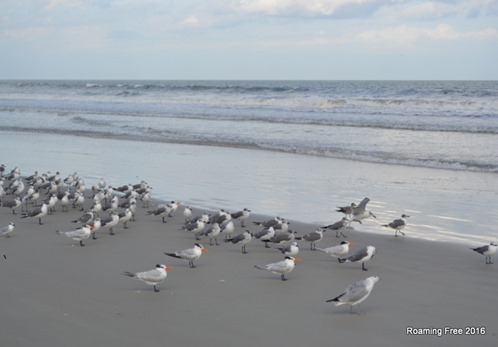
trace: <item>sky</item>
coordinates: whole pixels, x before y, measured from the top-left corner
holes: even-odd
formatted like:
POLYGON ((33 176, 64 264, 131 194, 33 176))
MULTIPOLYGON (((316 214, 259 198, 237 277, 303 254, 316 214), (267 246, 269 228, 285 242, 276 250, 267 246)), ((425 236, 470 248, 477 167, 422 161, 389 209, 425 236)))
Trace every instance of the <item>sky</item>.
POLYGON ((0 79, 148 79, 169 80, 198 79, 235 80, 239 79, 320 80, 498 80, 498 0, 262 0, 0 0, 0 79))

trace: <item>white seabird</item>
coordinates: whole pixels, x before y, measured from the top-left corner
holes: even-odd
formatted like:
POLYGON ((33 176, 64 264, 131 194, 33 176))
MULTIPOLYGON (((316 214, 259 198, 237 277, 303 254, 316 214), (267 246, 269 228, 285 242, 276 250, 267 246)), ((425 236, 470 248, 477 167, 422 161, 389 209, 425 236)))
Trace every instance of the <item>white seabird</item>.
POLYGON ((406 235, 400 230, 403 229, 407 224, 406 218, 411 217, 405 214, 402 214, 401 219, 396 219, 391 222, 387 224, 384 224, 381 226, 388 227, 395 230, 395 237, 398 237, 398 232, 402 234, 402 235, 406 235))
POLYGON ((109 216, 102 220, 101 221, 101 227, 108 228, 109 230, 109 234, 111 235, 115 235, 114 230, 113 232, 113 227, 117 225, 119 221, 119 216, 117 212, 115 211, 113 211, 109 216))
POLYGON ((472 250, 485 256, 486 262, 486 264, 493 264, 492 260, 491 262, 491 257, 497 252, 498 248, 498 244, 495 242, 491 242, 490 244, 475 248, 471 248, 472 250))
POLYGON ((323 252, 333 257, 337 257, 339 259, 344 256, 348 254, 351 243, 347 241, 343 241, 338 245, 334 246, 322 249, 323 248, 316 248, 316 250, 323 252))
POLYGON ((268 243, 273 236, 274 238, 275 232, 275 231, 273 227, 271 227, 263 229, 255 234, 254 233, 254 237, 257 239, 259 239, 264 242, 265 242, 265 248, 270 248, 268 245, 268 243))
POLYGON ((193 248, 191 248, 179 251, 172 253, 164 252, 166 255, 188 261, 190 268, 195 268, 194 261, 199 259, 202 254, 202 252, 206 252, 209 251, 200 244, 201 243, 196 243, 193 248))
POLYGON ((362 280, 353 283, 345 288, 344 292, 338 296, 325 302, 333 302, 337 306, 345 304, 349 304, 351 306, 350 313, 353 313, 353 306, 358 305, 358 309, 357 313, 361 314, 359 310, 360 308, 360 303, 364 301, 370 294, 374 286, 380 279, 378 276, 372 276, 362 280))
POLYGON ((15 224, 12 222, 10 222, 7 226, 0 228, 0 235, 6 237, 6 238, 10 238, 11 237, 10 235, 14 230, 15 224))
POLYGON ((350 222, 348 218, 347 217, 343 217, 341 220, 332 224, 322 227, 322 229, 328 229, 334 231, 336 231, 336 238, 339 238, 339 232, 343 237, 347 237, 342 233, 342 231, 349 223, 350 222))
POLYGON ((365 267, 364 263, 370 260, 376 253, 376 248, 373 246, 368 246, 366 247, 361 249, 349 257, 345 258, 339 258, 339 262, 341 263, 348 262, 354 262, 352 263, 361 262, 362 264, 362 270, 367 271, 365 267))
POLYGON ((361 224, 362 224, 361 220, 371 217, 377 218, 376 217, 371 211, 367 210, 366 211, 366 206, 370 200, 370 199, 366 197, 357 206, 353 208, 353 212, 352 214, 351 221, 355 221, 361 224))
POLYGON ((147 284, 148 285, 152 285, 155 293, 160 291, 155 286, 161 283, 166 279, 167 275, 167 270, 172 270, 172 267, 161 264, 157 264, 155 269, 150 270, 146 271, 133 273, 131 272, 124 272, 123 274, 130 277, 135 278, 147 284))
POLYGON ((15 210, 22 205, 22 201, 21 201, 20 197, 16 196, 13 200, 6 200, 1 203, 2 206, 5 207, 11 208, 14 215, 16 215, 16 211, 15 210))
POLYGON ((248 229, 242 233, 236 236, 228 241, 226 242, 230 242, 234 244, 242 245, 242 254, 246 254, 248 253, 246 250, 246 245, 250 243, 252 240, 253 236, 248 229))
POLYGON ((287 256, 291 256, 295 257, 299 252, 299 247, 297 242, 294 242, 289 245, 284 247, 281 247, 277 248, 281 253, 287 256))
POLYGON ((210 238, 210 245, 212 245, 213 238, 215 240, 215 244, 218 245, 219 245, 218 240, 217 242, 217 237, 220 233, 221 232, 221 228, 219 224, 217 222, 213 222, 215 223, 209 225, 204 229, 203 234, 208 237, 210 238))
POLYGON ((255 265, 255 268, 270 271, 275 274, 280 274, 281 276, 281 280, 286 282, 287 278, 285 276, 285 274, 289 273, 293 270, 295 266, 295 262, 298 262, 302 260, 299 258, 295 258, 291 256, 286 256, 284 260, 279 262, 267 264, 268 265, 261 266, 255 265))
POLYGON ((71 238, 76 241, 79 241, 80 246, 85 246, 82 240, 87 239, 91 236, 92 230, 93 227, 86 225, 84 226, 79 228, 73 231, 61 231, 57 230, 56 233, 71 238))
POLYGON ((302 238, 304 240, 310 242, 310 248, 311 250, 315 250, 316 248, 316 243, 320 242, 323 238, 323 233, 325 230, 318 228, 317 230, 304 235, 302 238))
POLYGON ((232 219, 237 220, 241 221, 240 222, 241 227, 245 227, 245 222, 249 217, 251 212, 252 211, 246 208, 245 208, 241 211, 240 211, 231 214, 232 219))
POLYGON ((47 215, 48 209, 47 205, 44 203, 40 206, 35 208, 31 211, 24 214, 21 218, 38 218, 39 220, 39 224, 42 225, 41 218, 47 215))

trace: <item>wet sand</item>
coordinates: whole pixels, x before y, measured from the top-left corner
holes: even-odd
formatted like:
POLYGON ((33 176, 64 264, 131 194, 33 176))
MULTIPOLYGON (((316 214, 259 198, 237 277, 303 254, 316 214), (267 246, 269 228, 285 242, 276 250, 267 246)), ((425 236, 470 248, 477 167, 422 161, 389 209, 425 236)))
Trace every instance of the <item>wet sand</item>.
MULTIPOLYGON (((135 222, 129 222, 129 230, 117 225, 114 237, 101 228, 98 240, 85 240, 86 248, 66 237, 55 234, 55 230, 71 230, 76 224, 70 223, 82 213, 71 208, 65 214, 58 205, 55 214, 42 218, 43 226, 37 220, 13 215, 9 209, 0 208, 0 227, 14 221, 17 227, 10 238, 0 238, 0 269, 1 325, 0 345, 5 346, 153 346, 159 345, 194 346, 313 346, 362 345, 445 346, 494 345, 498 328, 496 324, 498 275, 498 264, 486 266, 484 257, 472 251, 465 245, 421 240, 409 237, 394 237, 391 231, 379 234, 361 231, 377 221, 367 220, 344 233, 355 245, 351 252, 367 245, 376 246, 377 254, 366 266, 369 272, 361 271, 361 264, 339 263, 321 252, 311 251, 307 242, 299 241, 301 261, 283 282, 278 275, 253 268, 284 258, 276 249, 265 249, 262 242, 255 240, 247 246, 248 254, 242 254, 240 246, 224 243, 211 247, 206 237, 201 241, 209 250, 196 262, 197 268, 189 268, 187 262, 166 256, 162 253, 189 248, 195 243, 194 235, 181 229, 183 206, 163 224, 160 217, 146 215, 147 208, 138 207, 135 222), (350 283, 374 275, 382 277, 370 296, 361 306, 362 315, 349 314, 349 306, 336 307, 325 301, 338 295, 350 283), (123 271, 133 272, 152 269, 158 262, 173 266, 165 282, 158 286, 159 294, 140 281, 124 276, 123 271), (430 329, 430 335, 415 335, 416 329, 430 329), (452 335, 445 328, 463 329, 462 334, 452 335)), ((317 225, 303 223, 290 219, 292 227, 300 236, 316 229, 317 225)), ((324 248, 341 242, 329 231, 317 246, 324 248)), ((246 225, 253 233, 261 229, 251 222, 274 217, 252 214, 246 225)), ((236 223, 235 235, 245 230, 236 223)), ((405 231, 410 234, 410 224, 405 231)))

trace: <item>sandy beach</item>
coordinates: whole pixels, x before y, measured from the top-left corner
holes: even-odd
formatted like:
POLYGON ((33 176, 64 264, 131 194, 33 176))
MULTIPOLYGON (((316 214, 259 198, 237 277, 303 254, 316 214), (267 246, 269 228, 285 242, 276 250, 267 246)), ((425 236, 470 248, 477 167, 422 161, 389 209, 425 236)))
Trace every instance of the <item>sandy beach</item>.
MULTIPOLYGON (((281 260, 283 256, 276 249, 265 249, 262 242, 255 240, 247 246, 248 254, 242 254, 240 246, 227 243, 211 247, 206 237, 201 241, 208 249, 191 270, 186 262, 162 254, 192 247, 195 241, 193 234, 180 229, 184 222, 182 205, 173 217, 163 224, 160 217, 146 214, 155 207, 143 208, 140 203, 135 220, 125 230, 121 224, 115 227, 115 237, 100 229, 97 240, 85 240, 86 247, 80 247, 76 241, 56 234, 55 230, 72 230, 76 224, 70 223, 82 213, 72 208, 63 213, 59 204, 55 213, 42 219, 43 225, 33 218, 22 219, 6 208, 0 208, 1 226, 13 220, 16 226, 11 238, 0 238, 0 267, 2 307, 1 313, 2 331, 0 342, 3 346, 134 346, 138 345, 277 346, 359 345, 367 342, 372 346, 398 345, 409 346, 493 346, 498 332, 496 313, 497 265, 486 265, 483 257, 461 244, 434 242, 407 237, 393 237, 394 233, 376 234, 362 231, 362 225, 354 224, 355 230, 343 231, 353 244, 351 252, 368 245, 375 245, 378 254, 367 264, 368 272, 362 271, 360 264, 340 263, 323 253, 310 250, 308 242, 300 241, 300 261, 285 283, 276 275, 253 267, 281 260), (349 306, 335 306, 325 301, 338 295, 352 282, 374 275, 381 278, 370 296, 361 306, 362 315, 349 314, 349 306), (158 285, 159 294, 142 282, 122 275, 124 271, 136 272, 151 269, 159 262, 173 267, 164 283, 158 285)), ((301 223, 291 219, 291 227, 299 236, 314 230, 318 225, 301 223)), ((249 231, 256 232, 262 228, 251 223, 274 217, 252 214, 246 224, 249 231)), ((324 248, 341 242, 329 231, 317 246, 324 248)), ((236 234, 246 230, 236 223, 236 234)), ((375 222, 365 219, 364 225, 375 222)), ((194 210, 195 216, 203 210, 194 210)))

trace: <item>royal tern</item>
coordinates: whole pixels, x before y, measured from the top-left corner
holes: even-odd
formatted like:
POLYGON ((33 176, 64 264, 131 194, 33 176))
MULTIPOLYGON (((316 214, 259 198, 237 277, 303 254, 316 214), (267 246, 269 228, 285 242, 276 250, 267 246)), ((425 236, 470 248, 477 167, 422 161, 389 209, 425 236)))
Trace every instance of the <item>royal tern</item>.
POLYGON ((368 246, 366 247, 361 249, 349 257, 345 258, 339 258, 339 262, 341 263, 348 262, 354 262, 352 263, 361 262, 362 264, 362 270, 367 271, 364 264, 371 259, 376 253, 376 248, 373 246, 368 246))
POLYGON ((374 286, 380 279, 380 278, 376 276, 372 276, 367 278, 353 283, 345 288, 344 292, 338 296, 325 302, 333 302, 337 306, 345 304, 349 304, 351 306, 350 313, 353 313, 353 306, 358 305, 357 314, 361 314, 360 311, 360 303, 364 301, 370 294, 374 286))
POLYGON ((267 264, 268 265, 261 266, 255 265, 254 267, 258 269, 271 271, 272 273, 281 275, 281 280, 286 282, 287 278, 285 276, 285 274, 289 273, 293 270, 295 266, 295 262, 298 262, 302 260, 299 258, 295 258, 291 256, 286 256, 284 260, 279 262, 267 264))
POLYGON ((493 264, 492 260, 491 262, 491 257, 497 252, 498 248, 498 244, 495 242, 491 242, 490 244, 475 248, 471 248, 472 250, 485 256, 486 262, 486 264, 493 264))
POLYGON ((85 246, 82 240, 87 239, 91 236, 92 230, 93 227, 86 225, 84 226, 79 228, 73 231, 61 231, 57 230, 56 233, 71 238, 76 241, 79 241, 80 246, 85 246))
POLYGON ((411 217, 405 214, 402 214, 401 219, 396 219, 391 222, 387 224, 381 226, 388 227, 395 230, 395 237, 399 236, 398 235, 398 232, 402 234, 402 235, 406 235, 400 230, 403 229, 406 225, 407 223, 406 218, 411 217))
POLYGON ((207 249, 203 247, 200 243, 196 243, 193 248, 191 248, 179 251, 172 253, 164 252, 166 255, 188 261, 190 268, 195 268, 194 261, 199 259, 202 254, 203 250, 205 252, 209 251, 207 249))
POLYGON ((167 275, 167 270, 172 270, 172 267, 161 264, 157 264, 155 269, 150 270, 146 271, 133 273, 131 272, 124 272, 123 274, 130 277, 135 278, 142 281, 148 285, 152 285, 155 293, 160 291, 156 287, 156 285, 160 284, 166 279, 167 275))

